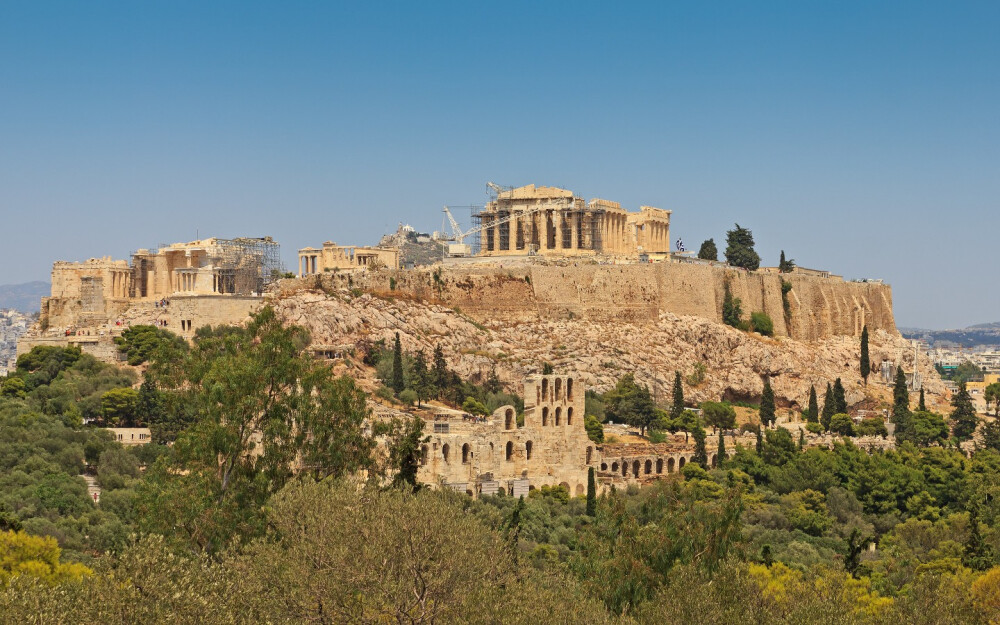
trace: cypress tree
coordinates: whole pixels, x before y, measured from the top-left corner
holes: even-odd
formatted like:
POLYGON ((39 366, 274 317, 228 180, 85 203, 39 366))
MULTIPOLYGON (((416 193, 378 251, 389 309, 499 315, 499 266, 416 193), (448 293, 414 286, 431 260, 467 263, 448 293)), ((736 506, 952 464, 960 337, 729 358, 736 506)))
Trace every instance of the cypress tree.
POLYGON ((698 258, 701 259, 714 261, 718 261, 718 253, 716 245, 712 237, 701 244, 698 254, 698 258))
POLYGON ((820 422, 824 429, 825 430, 829 430, 831 419, 835 411, 835 402, 832 387, 828 381, 824 398, 823 407, 821 415, 820 422))
POLYGON ((973 570, 984 571, 990 568, 993 564, 993 558, 990 547, 983 539, 979 526, 977 506, 972 505, 969 511, 969 533, 963 549, 962 563, 973 570))
POLYGON ((699 423, 692 432, 692 436, 695 440, 695 451, 692 457, 692 461, 700 466, 704 469, 708 470, 708 461, 706 443, 706 433, 703 427, 699 423))
POLYGON ((684 404, 683 389, 680 371, 675 371, 675 376, 672 395, 672 405, 670 413, 671 419, 675 421, 679 419, 684 409, 684 404))
POLYGON ((921 386, 919 397, 918 410, 922 412, 926 412, 927 411, 926 407, 924 390, 921 386))
POLYGON ((808 411, 806 416, 807 422, 818 423, 819 419, 819 411, 816 391, 814 385, 811 385, 808 406, 808 411))
POLYGON ((978 424, 979 420, 971 399, 964 382, 959 385, 959 392, 954 395, 952 401, 953 410, 950 417, 952 422, 953 435, 960 440, 967 440, 972 437, 978 424))
POLYGON ((723 431, 720 430, 719 432, 717 452, 716 456, 717 460, 717 466, 722 467, 724 461, 728 458, 726 450, 723 431))
POLYGON ((762 425, 769 426, 775 422, 775 401, 774 394, 769 382, 769 379, 765 379, 760 408, 760 420, 762 425))
POLYGON ((799 432, 799 436, 798 445, 799 451, 803 451, 805 442, 804 437, 804 429, 800 429, 799 432))
POLYGON ((435 392, 439 397, 445 392, 449 385, 451 377, 447 367, 447 362, 444 357, 443 350, 439 343, 435 348, 433 356, 433 374, 432 379, 435 392))
POLYGON ((403 370, 403 364, 401 343, 398 331, 395 335, 392 370, 391 385, 392 389, 398 394, 405 389, 405 384, 403 370))
POLYGON ((762 455, 763 445, 763 435, 761 427, 758 425, 756 428, 756 444, 755 448, 758 455, 762 455))
POLYGON ((596 516, 596 488, 595 471, 594 467, 589 467, 588 472, 588 480, 586 500, 586 514, 592 517, 596 516))
POLYGON ((418 350, 414 357, 413 364, 413 378, 410 383, 417 396, 417 408, 421 407, 421 402, 429 397, 431 389, 430 375, 427 366, 426 356, 423 350, 418 350))
POLYGON ((865 325, 862 332, 861 339, 860 372, 866 386, 867 384, 867 379, 871 373, 869 353, 869 336, 867 326, 865 325))
POLYGON ((909 394, 904 369, 899 365, 896 373, 893 391, 894 402, 893 407, 893 420, 904 418, 909 415, 909 394))
POLYGON ((834 398, 835 402, 834 409, 835 410, 834 414, 846 414, 848 409, 845 394, 845 390, 839 377, 835 381, 833 387, 834 398))

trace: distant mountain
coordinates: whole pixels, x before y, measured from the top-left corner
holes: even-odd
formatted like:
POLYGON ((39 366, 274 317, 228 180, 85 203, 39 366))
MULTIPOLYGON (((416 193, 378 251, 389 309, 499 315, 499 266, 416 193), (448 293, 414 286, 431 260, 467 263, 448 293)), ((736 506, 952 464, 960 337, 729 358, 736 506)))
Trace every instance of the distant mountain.
POLYGON ((934 330, 915 328, 899 328, 905 338, 913 339, 921 339, 925 341, 932 347, 960 347, 969 348, 979 346, 1000 346, 1000 322, 995 322, 975 325, 962 329, 934 330))
POLYGON ((9 285, 0 285, 0 309, 7 308, 15 309, 25 313, 38 312, 40 308, 40 301, 41 297, 50 295, 50 283, 42 281, 34 281, 26 283, 9 285))

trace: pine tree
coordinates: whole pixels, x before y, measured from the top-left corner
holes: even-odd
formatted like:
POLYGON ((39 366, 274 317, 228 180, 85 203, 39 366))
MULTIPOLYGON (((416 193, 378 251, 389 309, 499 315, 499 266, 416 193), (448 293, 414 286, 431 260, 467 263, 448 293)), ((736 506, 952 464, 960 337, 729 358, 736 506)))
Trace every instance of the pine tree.
POLYGON ((869 353, 869 334, 866 324, 862 330, 861 341, 860 372, 866 386, 871 371, 869 353))
POLYGON ((775 401, 774 394, 768 379, 764 380, 764 388, 762 394, 760 408, 760 421, 763 426, 767 427, 773 424, 776 420, 775 413, 775 401))
POLYGON ((714 261, 718 261, 718 253, 716 245, 713 238, 710 238, 702 243, 698 253, 698 258, 701 259, 714 261))
POLYGON ((976 411, 964 382, 959 385, 959 392, 955 394, 952 399, 952 404, 953 410, 950 417, 952 422, 953 435, 960 440, 966 440, 970 439, 975 431, 979 421, 976 411))
POLYGON ((596 486, 595 471, 594 467, 589 467, 588 472, 588 480, 586 500, 586 515, 592 517, 596 516, 596 505, 597 501, 596 494, 596 486))
POLYGON ((923 387, 921 387, 919 397, 918 410, 922 412, 926 412, 927 410, 925 400, 925 396, 923 387))
POLYGON ((823 402, 823 407, 821 415, 820 422, 824 429, 825 430, 829 430, 831 419, 835 411, 835 402, 832 387, 828 381, 823 402))
POLYGON ((147 370, 144 374, 143 382, 140 386, 136 408, 136 416, 142 424, 148 426, 161 420, 164 416, 163 400, 151 375, 147 370))
POLYGON ((819 420, 819 410, 815 386, 811 384, 808 405, 808 411, 806 417, 807 422, 817 423, 819 420))
POLYGON ((720 430, 718 434, 718 445, 716 454, 716 458, 717 466, 722 467, 724 460, 725 462, 728 458, 726 451, 725 442, 724 438, 725 438, 724 432, 720 430))
POLYGON ((754 241, 752 233, 749 229, 744 228, 735 223, 735 228, 727 232, 727 247, 725 253, 727 263, 732 266, 739 267, 753 271, 758 269, 760 265, 760 257, 754 249, 754 241))
POLYGON ((405 383, 403 369, 402 348, 398 331, 395 336, 393 355, 391 386, 397 395, 405 389, 405 383))
POLYGON ((671 419, 675 421, 679 419, 684 409, 684 403, 683 388, 680 371, 675 371, 675 376, 672 394, 672 404, 670 414, 671 419))
POLYGON ((692 461, 700 466, 704 469, 708 470, 708 461, 706 445, 706 433, 699 423, 692 431, 692 436, 695 441, 695 451, 692 457, 692 461))
POLYGON ((841 380, 838 376, 835 381, 833 386, 834 400, 835 405, 834 406, 835 414, 847 414, 848 406, 846 401, 845 390, 841 380))

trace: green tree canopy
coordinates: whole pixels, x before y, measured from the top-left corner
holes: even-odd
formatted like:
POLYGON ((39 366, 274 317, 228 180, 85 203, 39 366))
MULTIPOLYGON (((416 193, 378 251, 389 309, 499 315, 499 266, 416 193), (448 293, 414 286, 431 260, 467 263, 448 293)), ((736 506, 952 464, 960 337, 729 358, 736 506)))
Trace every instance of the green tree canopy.
POLYGON ((705 260, 718 261, 718 250, 713 238, 706 240, 701 244, 698 254, 698 258, 705 260))
POLYGON ((643 435, 647 427, 652 424, 655 419, 655 406, 652 400, 650 392, 647 386, 636 383, 633 375, 629 373, 624 375, 617 383, 614 389, 607 392, 604 397, 606 408, 606 415, 608 419, 628 424, 639 428, 643 435))
POLYGON ((727 247, 725 253, 727 264, 750 270, 757 270, 760 265, 760 257, 754 249, 754 241, 752 233, 749 229, 744 228, 735 223, 735 228, 727 232, 727 247))

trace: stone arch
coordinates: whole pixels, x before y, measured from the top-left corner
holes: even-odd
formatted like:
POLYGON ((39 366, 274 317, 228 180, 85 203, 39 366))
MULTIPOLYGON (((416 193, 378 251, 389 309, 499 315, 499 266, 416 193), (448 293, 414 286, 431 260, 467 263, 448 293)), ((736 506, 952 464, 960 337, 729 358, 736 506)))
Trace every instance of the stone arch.
POLYGON ((622 476, 627 478, 629 465, 627 461, 623 461, 622 464, 622 476))
POLYGON ((428 445, 425 444, 421 446, 420 465, 426 465, 429 452, 428 445))
POLYGON ((662 474, 663 472, 663 459, 659 457, 656 461, 656 474, 662 474))
POLYGON ((573 378, 567 378, 566 383, 566 395, 567 401, 573 401, 573 378))
POLYGON ((557 377, 554 382, 554 400, 559 402, 562 398, 562 379, 557 377))
POLYGON ((713 469, 717 467, 717 455, 713 453, 710 457, 710 465, 713 469))
POLYGON ((639 477, 640 473, 640 461, 638 460, 634 460, 632 464, 633 473, 634 477, 639 477))
POLYGON ((442 446, 442 455, 445 463, 449 463, 449 457, 450 447, 447 443, 442 446))
POLYGON ((652 461, 649 459, 647 459, 644 464, 644 472, 647 476, 648 475, 652 473, 652 461))
POLYGON ((571 406, 567 408, 566 417, 566 425, 572 425, 573 409, 572 405, 571 406))
POLYGON ((683 456, 681 456, 678 463, 678 470, 682 469, 685 465, 687 459, 683 456))
POLYGON ((542 410, 542 426, 547 426, 548 424, 549 407, 543 407, 542 410))
POLYGON ((570 486, 567 482, 560 482, 559 487, 565 488, 565 489, 568 494, 572 494, 572 492, 570 486))
POLYGON ((513 442, 509 441, 506 444, 505 455, 505 459, 510 462, 513 458, 513 442))
MULTIPOLYGON (((611 471, 613 472, 617 472, 619 467, 619 466, 618 462, 613 462, 611 466, 611 471)), ((606 464, 602 464, 602 468, 606 467, 606 464)))
POLYGON ((525 443, 526 459, 527 460, 531 460, 533 444, 532 441, 528 441, 525 443))
POLYGON ((561 407, 556 407, 555 410, 555 425, 557 426, 561 425, 561 421, 562 409, 561 407))
POLYGON ((592 446, 588 446, 586 449, 586 463, 587 465, 591 464, 592 460, 592 456, 593 448, 592 446))
POLYGON ((542 401, 548 401, 548 395, 549 387, 548 389, 549 383, 548 378, 543 378, 541 388, 541 395, 542 401))
POLYGON ((577 496, 581 496, 585 495, 585 490, 583 485, 581 484, 577 484, 575 490, 575 495, 577 496))
POLYGON ((465 443, 462 447, 462 464, 468 464, 470 460, 471 453, 471 448, 469 444, 465 443))
POLYGON ((514 412, 513 408, 507 408, 505 412, 505 429, 508 430, 514 429, 516 426, 516 416, 514 412))
POLYGON ((667 461, 667 473, 673 473, 675 470, 675 460, 673 457, 669 457, 667 461))

